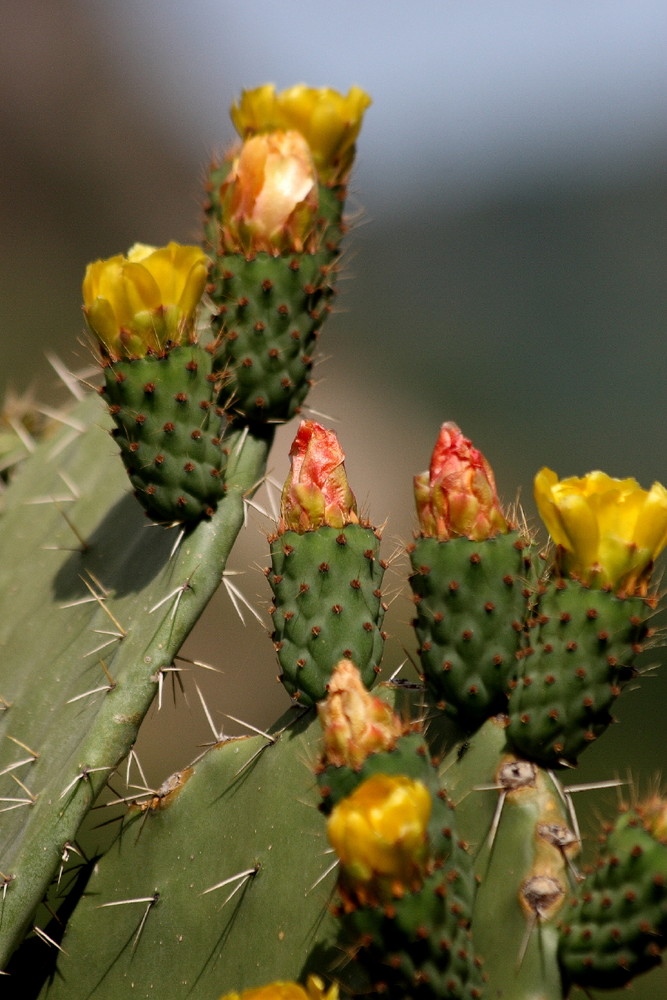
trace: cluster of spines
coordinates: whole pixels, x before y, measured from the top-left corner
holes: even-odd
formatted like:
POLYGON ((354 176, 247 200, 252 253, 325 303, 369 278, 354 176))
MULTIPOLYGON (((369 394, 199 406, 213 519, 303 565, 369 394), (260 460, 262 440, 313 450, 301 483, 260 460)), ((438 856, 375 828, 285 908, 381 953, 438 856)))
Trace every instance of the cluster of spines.
POLYGON ((105 382, 100 391, 108 402, 109 411, 116 425, 112 434, 120 449, 121 456, 138 500, 152 519, 165 522, 194 522, 212 514, 224 491, 225 452, 221 439, 222 411, 217 403, 218 377, 213 373, 211 354, 198 345, 172 347, 162 356, 148 355, 144 358, 111 362, 104 367, 105 382))
POLYGON ((429 693, 437 705, 466 729, 475 729, 487 718, 506 711, 509 685, 515 675, 528 611, 529 583, 532 571, 531 544, 522 534, 513 532, 481 541, 457 538, 446 541, 421 536, 410 549, 412 571, 410 581, 417 613, 413 623, 417 634, 420 668, 429 693))
POLYGON ((649 631, 646 620, 652 609, 644 598, 615 596, 611 591, 594 590, 575 581, 555 578, 539 588, 534 611, 528 624, 527 643, 521 653, 521 667, 510 697, 508 739, 518 752, 546 767, 576 763, 579 754, 606 729, 612 720, 610 709, 623 686, 635 673, 634 662, 649 631))
POLYGON ((394 749, 371 754, 357 770, 344 766, 322 766, 317 775, 324 813, 328 813, 362 783, 375 775, 402 775, 424 783, 431 794, 433 805, 428 831, 432 863, 420 886, 411 890, 406 887, 388 902, 358 904, 347 893, 336 911, 341 923, 341 942, 368 978, 372 992, 379 995, 393 994, 429 1000, 445 996, 453 1000, 478 1000, 483 994, 482 962, 474 955, 470 926, 475 889, 471 861, 465 844, 458 839, 453 805, 442 788, 422 734, 415 732, 400 737, 394 749))
POLYGON ((271 611, 274 627, 272 637, 282 670, 280 679, 289 693, 303 705, 312 705, 326 696, 328 682, 335 665, 342 659, 352 660, 359 670, 367 689, 372 686, 379 671, 385 636, 382 627, 385 609, 381 588, 385 565, 379 555, 380 535, 375 529, 359 524, 349 524, 339 529, 327 525, 301 534, 289 531, 276 535, 271 544, 272 567, 265 572, 273 592, 274 602, 271 611))
POLYGON ((559 959, 566 979, 585 988, 621 988, 636 976, 660 963, 660 953, 667 943, 667 845, 646 827, 642 811, 640 807, 627 810, 608 828, 596 868, 569 903, 561 918, 559 959))
POLYGON ((213 261, 207 291, 215 307, 212 323, 215 334, 215 368, 226 373, 220 399, 237 418, 250 422, 285 421, 298 413, 312 383, 313 355, 320 328, 332 309, 333 281, 343 232, 342 211, 345 194, 344 186, 319 186, 319 212, 304 252, 286 251, 274 254, 262 250, 246 255, 226 252, 220 239, 224 222, 219 193, 230 168, 230 162, 211 165, 207 182, 207 200, 205 206, 205 242, 213 261))

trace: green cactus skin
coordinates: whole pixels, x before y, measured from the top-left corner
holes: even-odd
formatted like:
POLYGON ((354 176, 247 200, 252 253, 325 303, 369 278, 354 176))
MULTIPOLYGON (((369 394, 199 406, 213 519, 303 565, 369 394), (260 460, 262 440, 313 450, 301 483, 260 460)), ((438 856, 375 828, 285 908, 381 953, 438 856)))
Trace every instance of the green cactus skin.
POLYGON ((214 1000, 227 992, 258 986, 276 980, 295 980, 312 971, 329 980, 331 960, 341 957, 335 946, 336 922, 328 907, 335 879, 327 846, 324 818, 317 808, 317 794, 309 762, 322 736, 313 712, 297 717, 292 709, 272 729, 273 743, 262 736, 240 737, 214 746, 194 764, 175 794, 143 811, 131 806, 113 846, 99 861, 65 935, 54 981, 43 990, 44 1000, 113 1000, 126 996, 171 1000, 214 1000), (115 906, 105 904, 140 898, 149 901, 115 906))
POLYGON ((647 634, 646 619, 652 612, 647 601, 640 597, 618 598, 609 592, 592 590, 574 581, 558 580, 541 588, 538 607, 532 622, 534 629, 530 636, 530 647, 525 649, 521 673, 509 701, 509 740, 520 754, 548 768, 576 764, 579 754, 604 731, 612 720, 610 709, 626 681, 634 675, 633 663, 647 634))
POLYGON ((217 404, 218 378, 212 371, 212 355, 199 345, 173 347, 163 358, 153 356, 110 364, 104 369, 105 383, 102 391, 116 425, 113 434, 137 498, 154 521, 192 523, 211 515, 224 492, 224 470, 227 457, 220 440, 222 411, 217 404))
POLYGON ((667 944, 667 846, 655 838, 644 826, 640 812, 631 809, 621 815, 608 831, 595 871, 577 891, 561 916, 559 958, 566 979, 584 988, 621 988, 635 977, 661 963, 660 953, 667 944))
POLYGON ((425 682, 434 702, 465 729, 475 730, 486 718, 507 710, 507 693, 510 681, 516 674, 516 658, 522 642, 522 635, 527 614, 526 585, 531 573, 530 546, 525 537, 515 532, 479 542, 458 538, 442 542, 432 538, 421 538, 409 549, 412 571, 410 582, 417 613, 413 623, 419 642, 418 653, 425 682))
POLYGON ((483 957, 486 980, 484 997, 506 997, 512 1000, 561 1000, 564 995, 557 955, 558 940, 557 920, 573 878, 569 866, 578 846, 562 790, 550 775, 529 762, 518 760, 506 743, 506 718, 491 718, 465 742, 453 748, 441 765, 440 777, 455 805, 458 830, 474 860, 474 874, 479 884, 474 903, 472 924, 476 951, 483 957))
POLYGON ((384 613, 381 590, 385 564, 379 557, 379 537, 373 528, 351 523, 341 529, 325 526, 303 534, 287 531, 275 537, 271 544, 272 567, 266 574, 274 595, 272 612, 274 627, 272 636, 282 670, 281 680, 288 692, 303 705, 312 705, 326 696, 327 684, 333 669, 341 658, 351 659, 360 671, 364 683, 369 689, 376 679, 384 643, 384 634, 381 629, 384 613))
POLYGON ((285 421, 298 413, 312 383, 313 354, 321 326, 331 311, 332 285, 343 230, 341 219, 345 191, 343 187, 327 188, 319 185, 319 217, 316 224, 316 251, 305 253, 284 253, 273 256, 266 251, 247 256, 222 252, 219 239, 220 207, 219 191, 230 164, 211 167, 207 188, 209 196, 205 209, 205 241, 212 258, 211 276, 207 290, 215 306, 213 325, 219 334, 215 354, 215 367, 225 375, 220 397, 222 404, 241 419, 251 423, 259 421, 285 421))
POLYGON ((94 393, 73 408, 60 432, 40 444, 22 466, 4 496, 0 545, 0 644, 4 653, 0 694, 0 795, 12 801, 34 798, 2 814, 0 841, 0 871, 7 880, 0 901, 0 968, 4 969, 11 953, 34 922, 37 908, 60 862, 66 844, 75 842, 79 825, 117 765, 133 745, 140 724, 158 690, 161 670, 169 666, 218 585, 229 552, 243 523, 244 503, 263 473, 272 434, 232 436, 226 493, 212 519, 201 522, 174 551, 175 534, 148 530, 139 506, 127 494, 127 479, 108 442, 110 423, 94 393), (30 792, 26 792, 11 778, 14 773, 30 792))
POLYGON ((424 1000, 439 997, 473 1000, 482 996, 483 985, 480 962, 474 957, 470 926, 474 890, 471 861, 457 835, 455 814, 451 803, 441 788, 423 736, 414 732, 400 738, 395 749, 370 755, 358 771, 345 767, 325 767, 318 775, 323 811, 327 812, 361 783, 376 774, 402 774, 422 782, 430 790, 433 806, 428 831, 431 854, 437 863, 420 888, 396 898, 388 904, 339 907, 342 944, 363 970, 374 992, 410 996, 424 1000))

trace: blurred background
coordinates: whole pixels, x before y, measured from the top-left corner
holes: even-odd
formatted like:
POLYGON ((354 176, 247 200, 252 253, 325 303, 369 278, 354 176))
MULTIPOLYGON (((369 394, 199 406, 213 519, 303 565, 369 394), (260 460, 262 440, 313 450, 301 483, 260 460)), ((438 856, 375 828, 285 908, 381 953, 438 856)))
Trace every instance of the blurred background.
MULTIPOLYGON (((45 354, 53 351, 74 371, 89 365, 90 353, 81 343, 80 283, 87 261, 126 250, 134 242, 198 241, 203 170, 211 154, 235 140, 227 109, 240 90, 266 82, 366 88, 373 98, 359 141, 349 209, 352 221, 336 314, 324 328, 317 386, 308 402, 336 428, 346 451, 349 479, 366 513, 385 527, 385 557, 402 548, 414 529, 410 479, 426 466, 442 420, 455 420, 492 461, 504 501, 520 500, 533 520, 532 476, 545 463, 565 477, 600 468, 615 476, 635 475, 645 487, 667 477, 666 375, 667 151, 667 8, 662 0, 527 0, 425 1, 412 5, 340 0, 339 4, 156 0, 100 2, 4 0, 0 13, 0 255, 1 393, 33 391, 49 405, 65 398, 45 354)), ((221 669, 195 673, 216 726, 239 732, 224 712, 264 727, 287 706, 267 632, 268 587, 257 567, 266 566, 269 519, 254 511, 233 562, 234 581, 263 618, 242 626, 222 589, 184 651, 221 669)), ((643 788, 664 763, 667 669, 618 704, 619 725, 587 753, 575 778, 587 781, 633 771, 643 788)), ((152 709, 141 739, 141 763, 154 784, 187 762, 211 733, 190 672, 181 675, 189 707, 152 709)), ((390 674, 416 643, 409 633, 410 603, 399 593, 406 560, 398 557, 390 569, 388 589, 397 595, 386 621, 391 635, 385 673, 390 674)), ((284 479, 294 425, 281 430, 270 470, 278 483, 284 479)))

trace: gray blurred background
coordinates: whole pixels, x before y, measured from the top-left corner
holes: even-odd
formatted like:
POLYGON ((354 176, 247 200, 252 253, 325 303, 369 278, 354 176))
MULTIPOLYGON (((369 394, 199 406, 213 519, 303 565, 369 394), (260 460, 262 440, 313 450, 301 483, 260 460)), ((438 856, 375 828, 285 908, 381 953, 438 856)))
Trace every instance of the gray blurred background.
MULTIPOLYGON (((88 350, 81 346, 80 282, 87 261, 126 250, 132 243, 198 240, 202 173, 208 158, 235 138, 226 110, 241 89, 262 83, 328 85, 345 91, 356 82, 374 97, 361 134, 349 208, 353 220, 336 314, 324 329, 317 386, 309 401, 340 432, 353 489, 376 524, 385 521, 385 556, 402 548, 414 528, 410 478, 425 467, 442 420, 455 420, 491 460, 504 501, 520 499, 533 519, 532 476, 545 463, 565 477, 600 468, 615 476, 635 475, 645 487, 666 476, 666 334, 667 10, 663 0, 509 0, 423 0, 412 5, 374 1, 337 3, 200 0, 63 0, 4 0, 0 9, 0 319, 2 334, 1 391, 34 389, 49 404, 64 398, 44 353, 53 350, 74 370, 89 364, 88 350)), ((265 566, 269 519, 253 512, 232 566, 245 574, 232 578, 263 616, 241 627, 225 592, 220 593, 184 651, 223 670, 182 674, 188 705, 151 711, 140 746, 143 766, 154 784, 185 763, 212 734, 194 686, 196 678, 217 727, 240 731, 224 712, 264 727, 288 705, 266 633, 269 590, 257 567, 265 566)), ((664 764, 667 669, 618 705, 619 725, 587 753, 576 777, 586 781, 632 770, 643 787, 664 764)), ((399 594, 389 612, 388 675, 416 645, 409 632, 410 603, 399 594)), ((271 472, 282 483, 294 426, 281 430, 271 472)), ((389 572, 389 590, 398 594, 406 560, 398 558, 389 572)))

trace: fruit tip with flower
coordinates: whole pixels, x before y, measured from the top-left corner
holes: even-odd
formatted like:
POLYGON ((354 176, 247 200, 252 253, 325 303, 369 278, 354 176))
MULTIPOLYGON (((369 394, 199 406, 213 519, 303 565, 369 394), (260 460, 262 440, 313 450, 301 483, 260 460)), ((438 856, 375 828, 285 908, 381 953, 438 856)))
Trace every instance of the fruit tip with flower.
POLYGON ((428 828, 432 810, 431 794, 424 783, 402 775, 389 775, 380 773, 370 777, 345 798, 341 799, 333 809, 327 823, 328 839, 340 861, 339 889, 345 905, 350 908, 360 905, 375 905, 420 888, 431 864, 428 828))
POLYGON ((657 481, 648 491, 641 488, 634 478, 615 479, 598 470, 581 477, 572 477, 560 480, 553 470, 543 467, 535 477, 534 494, 539 513, 556 546, 555 569, 559 575, 573 577, 586 585, 601 589, 610 589, 619 594, 646 596, 649 590, 651 575, 655 561, 667 543, 667 490, 657 481))
POLYGON ((442 424, 428 470, 414 477, 414 491, 420 529, 423 536, 445 541, 458 537, 465 537, 476 542, 509 532, 510 526, 499 504, 493 471, 483 455, 452 421, 442 424))
POLYGON ((291 468, 283 488, 281 499, 281 512, 278 534, 291 530, 301 534, 325 526, 342 528, 349 524, 359 523, 356 500, 349 486, 344 464, 345 456, 335 433, 314 421, 304 420, 299 426, 290 451, 291 468))
POLYGON ((299 84, 278 93, 273 84, 267 84, 250 90, 243 90, 240 99, 230 109, 231 120, 242 139, 258 133, 291 130, 299 131, 308 142, 321 182, 330 185, 345 183, 354 159, 356 141, 360 131, 364 113, 371 103, 371 97, 358 86, 351 87, 346 96, 331 88, 314 88, 299 84))
POLYGON ((253 134, 246 138, 232 161, 231 166, 220 188, 220 203, 219 252, 251 254, 266 252, 276 255, 282 252, 313 252, 316 248, 316 224, 319 202, 316 168, 307 142, 300 132, 293 130, 253 134))
POLYGON ((137 243, 126 254, 88 263, 82 285, 83 310, 88 326, 97 339, 104 364, 152 355, 162 356, 174 346, 195 342, 195 313, 204 291, 208 272, 208 258, 200 247, 171 243, 160 248, 137 243))

